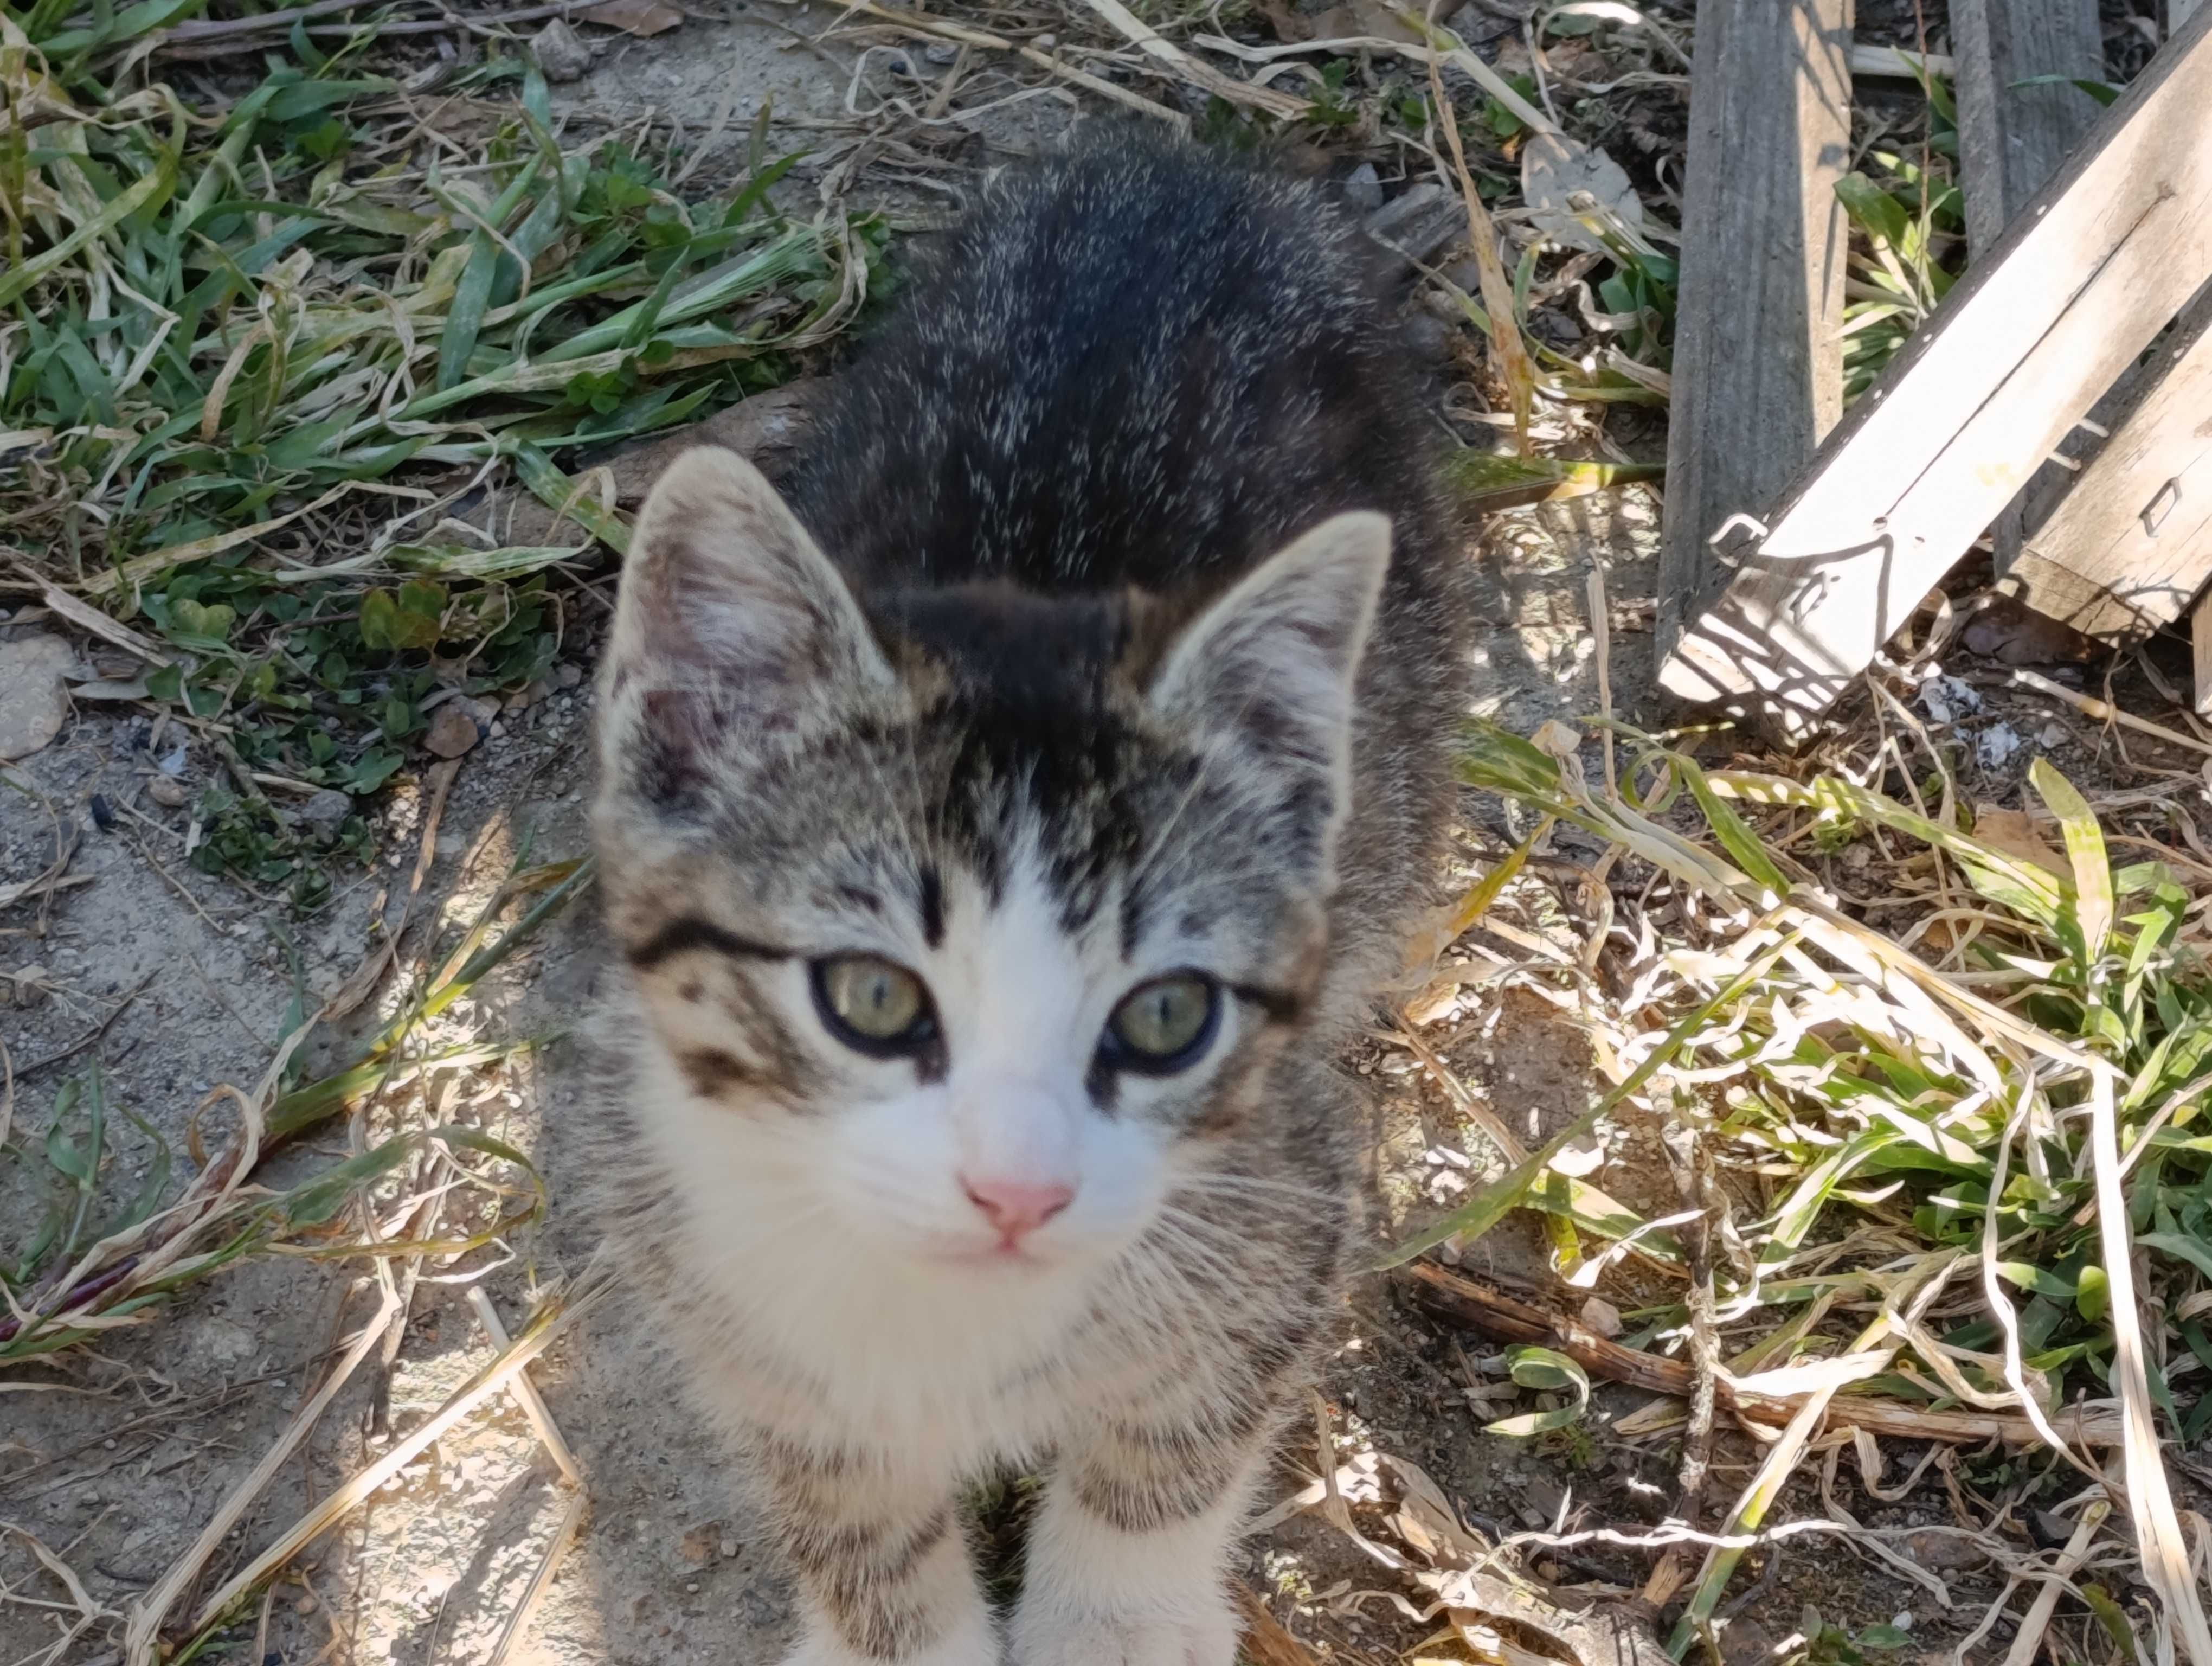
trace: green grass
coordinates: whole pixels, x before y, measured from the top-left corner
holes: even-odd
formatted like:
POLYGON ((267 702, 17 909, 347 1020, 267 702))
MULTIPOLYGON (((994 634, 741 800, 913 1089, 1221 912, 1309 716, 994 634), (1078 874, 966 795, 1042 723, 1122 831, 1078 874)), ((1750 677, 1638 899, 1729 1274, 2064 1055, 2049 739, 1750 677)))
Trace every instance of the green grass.
MULTIPOLYGON (((572 460, 616 441, 694 420, 789 376, 805 350, 840 331, 868 291, 885 233, 876 221, 794 220, 775 207, 773 188, 796 157, 769 158, 762 125, 730 189, 687 196, 674 180, 683 158, 556 137, 549 89, 516 59, 494 60, 477 78, 521 94, 463 158, 416 137, 416 106, 367 60, 373 27, 326 54, 299 30, 232 103, 191 108, 166 83, 118 96, 99 77, 135 37, 198 7, 154 0, 77 25, 46 0, 0 33, 0 540, 15 563, 94 601, 161 644, 172 662, 144 677, 147 696, 230 740, 249 769, 365 798, 405 763, 434 690, 514 690, 543 674, 578 623, 570 576, 594 562, 592 532, 619 546, 623 524, 572 460), (569 514, 555 538, 501 546, 449 516, 465 489, 511 481, 569 514)), ((195 806, 208 830, 192 860, 319 903, 324 857, 367 849, 360 818, 318 836, 222 787, 195 806)))
MULTIPOLYGON (((1855 1347, 1892 1350, 1885 1369, 1843 1389, 1928 1411, 1963 1405, 2049 1417, 2079 1399, 2117 1399, 2129 1409, 2128 1481, 2148 1571, 2171 1512, 2151 1436, 2187 1445, 2212 1432, 2212 974, 2199 915, 2212 891, 2212 866, 2131 834, 2122 860, 2090 801, 2045 761, 2031 775, 2048 834, 2032 849, 2010 824, 1977 830, 1940 766, 1920 803, 1888 799, 1837 773, 1709 772, 1687 753, 1617 728, 1632 750, 1616 793, 1589 787, 1572 758, 1487 727, 1470 737, 1467 781, 1602 839, 1651 876, 1646 909, 1675 902, 1622 1003, 1588 989, 1582 1006, 1625 1074, 1576 1124, 1394 1253, 1400 1262, 1456 1233, 1472 1237, 1516 1207, 1566 1218, 1571 1252, 1582 1234, 1620 1241, 1644 1224, 1615 1203, 1609 1222, 1575 1207, 1545 1166, 1571 1138, 1657 1117, 1686 1122, 1750 1199, 1730 1225, 1748 1260, 1713 1268, 1717 1304, 1738 1315, 1723 1352, 1768 1369, 1855 1347), (1889 904, 1869 917, 1911 926, 1902 942, 1838 904, 1828 859, 1849 852, 1849 890, 1889 904)), ((1637 1315, 1645 1337, 1681 1332, 1689 1310, 1665 1304, 1637 1315)), ((1733 1556, 1709 1566, 1705 1613, 1733 1566, 1733 1556)))
POLYGON ((1864 156, 1865 167, 1848 173, 1835 185, 1836 194, 1856 233, 1848 264, 1844 317, 1844 394, 1847 403, 1865 392, 1933 312, 1964 271, 1966 252, 1963 197, 1955 179, 1958 152, 1957 114, 1950 87, 1941 79, 1928 76, 1922 82, 1927 101, 1925 141, 1916 157, 1893 148, 1873 147, 1864 156))

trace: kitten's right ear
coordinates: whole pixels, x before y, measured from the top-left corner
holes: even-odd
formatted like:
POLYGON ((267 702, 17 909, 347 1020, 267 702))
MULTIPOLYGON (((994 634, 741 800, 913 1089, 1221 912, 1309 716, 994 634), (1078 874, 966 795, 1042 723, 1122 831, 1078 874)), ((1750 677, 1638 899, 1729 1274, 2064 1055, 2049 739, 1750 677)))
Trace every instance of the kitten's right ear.
POLYGON ((601 764, 608 780, 625 774, 649 797, 669 798, 686 787, 721 739, 740 726, 747 736, 793 728, 831 703, 896 681, 848 584, 765 478, 747 461, 732 451, 702 447, 683 453, 657 480, 637 520, 621 577, 614 624, 601 672, 601 764))

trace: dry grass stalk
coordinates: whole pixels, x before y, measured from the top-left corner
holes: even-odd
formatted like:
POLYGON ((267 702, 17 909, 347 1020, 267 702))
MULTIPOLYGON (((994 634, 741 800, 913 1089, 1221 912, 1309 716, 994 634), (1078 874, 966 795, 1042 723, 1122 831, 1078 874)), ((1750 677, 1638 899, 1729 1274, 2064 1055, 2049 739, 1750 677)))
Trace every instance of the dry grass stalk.
POLYGON ((526 1633, 530 1622, 574 1544, 589 1511, 591 1499, 580 1486, 574 1491, 554 1535, 514 1609, 511 1612, 486 1663, 486 1666, 502 1666, 526 1633))
POLYGON ((1372 35, 1340 36, 1261 46, 1249 46, 1218 34, 1197 34, 1193 44, 1250 63, 1264 64, 1308 53, 1341 56, 1368 53, 1397 56, 1431 68, 1444 64, 1467 75, 1533 132, 1556 135, 1559 127, 1544 111, 1529 102, 1510 82, 1462 42, 1456 35, 1408 7, 1393 4, 1390 9, 1420 40, 1372 35))
MULTIPOLYGON (((1533 1306, 1431 1262, 1409 1264, 1398 1274, 1414 1301, 1443 1316, 1502 1341, 1536 1344, 1564 1353, 1591 1373, 1662 1395, 1684 1398, 1692 1390, 1692 1369, 1684 1362, 1629 1348, 1590 1332, 1575 1318, 1533 1306)), ((1865 1395, 1836 1396, 1828 1407, 1831 1424, 1898 1438, 1961 1444, 2001 1440, 2009 1444, 2031 1445, 2041 1439, 2034 1425, 2024 1415, 1959 1410, 1931 1411, 1865 1395)), ((1740 1377, 1723 1371, 1717 1378, 1717 1396, 1741 1417, 1768 1426, 1786 1424, 1799 1410, 1815 1378, 1804 1367, 1740 1377)), ((2089 1407, 2074 1407, 2059 1415, 2058 1425, 2075 1442, 2100 1448, 2120 1445, 2123 1432, 2117 1414, 2089 1407)), ((1871 1375, 1886 1353, 1861 1353, 1850 1368, 1855 1374, 1871 1375)))
MULTIPOLYGON (((191 1620, 195 1633, 222 1620, 240 1599, 355 1509, 487 1399, 507 1387, 524 1370, 611 1288, 611 1279, 601 1276, 539 1311, 523 1334, 447 1398, 435 1413, 378 1459, 335 1489, 202 1604, 191 1620)), ((142 1650, 126 1655, 126 1666, 155 1666, 150 1624, 142 1650)))
POLYGON ((2129 714, 2107 701, 2070 689, 2034 672, 2016 668, 2010 678, 2013 683, 2059 700, 2092 719, 2126 727, 2169 745, 2203 754, 2212 755, 2212 744, 2129 714))
POLYGON ((1084 0, 1110 27, 1150 56, 1170 66, 1180 78, 1215 97, 1278 119, 1295 119, 1306 112, 1307 100, 1235 79, 1193 58, 1139 19, 1117 0, 1084 0))
POLYGON ((57 1666, 79 1637, 112 1613, 93 1598, 79 1577, 61 1555, 53 1552, 33 1533, 12 1523, 0 1523, 0 1533, 11 1533, 27 1543, 36 1559, 64 1588, 76 1611, 76 1620, 65 1626, 54 1643, 44 1651, 33 1650, 13 1666, 57 1666))
POLYGON ((2021 1621, 2002 1666, 2031 1666, 2040 1649, 2050 1623, 2071 1578, 2087 1562, 2092 1544, 2111 1507, 2100 1499, 2086 1505, 2055 1566, 2021 1621))
POLYGON ((331 1401, 374 1347, 400 1310, 387 1290, 376 1311, 325 1375, 316 1392, 303 1404, 283 1433, 211 1516, 197 1539, 155 1585, 131 1608, 125 1629, 125 1655, 131 1666, 149 1666, 155 1658, 160 1628, 170 1608, 194 1581, 225 1538, 297 1447, 316 1426, 331 1401))
POLYGON ((847 12, 866 15, 883 23, 965 46, 1010 52, 1063 80, 1171 125, 1186 135, 1190 131, 1189 118, 1130 90, 1064 63, 1037 49, 972 27, 919 10, 893 10, 868 0, 847 0, 847 12))
POLYGON ((2188 1658, 2197 1666, 2212 1666, 2212 1626, 2208 1626, 2203 1594, 2192 1578, 2188 1543, 2176 1516, 2151 1403, 2117 1134, 2114 1077, 2109 1069, 2099 1069, 2092 1080, 2091 1146, 2096 1179, 2099 1219, 2115 1347, 2112 1370, 2119 1387, 2124 1437, 2123 1446, 2127 1498, 2147 1578, 2162 1601, 2165 1621, 2178 1631, 2188 1658))
MULTIPOLYGON (((1468 222, 1472 251, 1477 262, 1484 307, 1491 320, 1490 340, 1510 398, 1517 449, 1523 457, 1532 453, 1529 424, 1536 374, 1522 332, 1512 284, 1498 252, 1498 237, 1466 161, 1463 144, 1452 105, 1443 89, 1437 52, 1431 52, 1427 63, 1433 118, 1443 129, 1468 222)), ((1432 30, 1435 26, 1424 17, 1420 27, 1432 30)))
MULTIPOLYGON (((527 1371, 516 1376, 511 1390, 546 1450, 570 1486, 580 1489, 585 1486, 582 1473, 572 1450, 527 1371)), ((503 1350, 510 1346, 510 1338, 491 1300, 480 1284, 471 1284, 468 1290, 468 1300, 495 1348, 503 1350)))
POLYGON ((422 817, 416 857, 397 919, 380 934, 377 944, 325 1004, 319 1017, 327 1022, 348 1016, 368 998, 394 960, 421 890, 434 859, 436 838, 448 793, 463 759, 440 760, 425 773, 430 798, 422 817))

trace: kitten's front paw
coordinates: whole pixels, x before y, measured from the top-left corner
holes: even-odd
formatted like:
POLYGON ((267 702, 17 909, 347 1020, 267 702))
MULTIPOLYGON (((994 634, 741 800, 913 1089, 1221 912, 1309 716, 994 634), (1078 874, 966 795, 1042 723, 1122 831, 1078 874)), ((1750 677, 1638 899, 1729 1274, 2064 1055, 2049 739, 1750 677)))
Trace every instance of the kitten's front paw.
MULTIPOLYGON (((997 1636, 986 1623, 978 1623, 920 1651, 894 1657, 889 1666, 1003 1666, 1003 1652, 997 1636)), ((827 1631, 806 1637, 781 1660, 780 1666, 887 1666, 884 1658, 855 1651, 827 1631)))
POLYGON ((1198 1613, 1174 1616, 1065 1614, 1047 1617, 1025 1613, 1016 1620, 1011 1666, 1234 1666, 1241 1628, 1230 1604, 1224 1600, 1198 1613))

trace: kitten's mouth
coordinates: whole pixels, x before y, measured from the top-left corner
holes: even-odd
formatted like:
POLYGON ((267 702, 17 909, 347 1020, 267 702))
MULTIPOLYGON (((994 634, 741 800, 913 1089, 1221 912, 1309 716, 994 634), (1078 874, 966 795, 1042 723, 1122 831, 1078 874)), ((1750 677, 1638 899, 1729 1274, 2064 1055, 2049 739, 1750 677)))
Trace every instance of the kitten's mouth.
POLYGON ((933 1245, 928 1257, 933 1263, 994 1272, 1003 1269, 1030 1273, 1048 1271, 1058 1258, 1041 1251, 1033 1240, 1001 1240, 986 1244, 971 1240, 933 1245))

